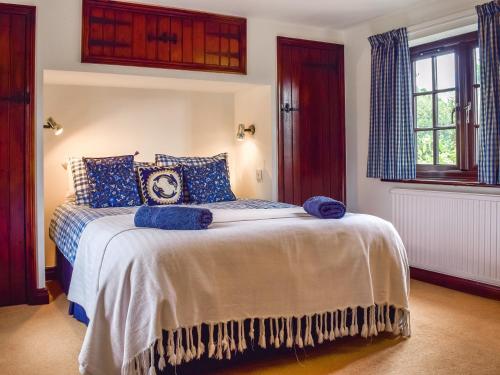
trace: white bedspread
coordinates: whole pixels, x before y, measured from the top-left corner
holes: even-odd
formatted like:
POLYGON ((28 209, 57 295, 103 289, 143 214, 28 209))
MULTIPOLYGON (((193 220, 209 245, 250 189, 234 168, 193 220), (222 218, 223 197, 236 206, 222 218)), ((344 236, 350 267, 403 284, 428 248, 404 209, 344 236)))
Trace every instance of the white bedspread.
MULTIPOLYGON (((316 316, 316 330, 321 336, 320 341, 348 334, 345 321, 349 309, 364 309, 366 326, 359 330, 363 336, 377 334, 377 329, 408 335, 408 264, 405 250, 399 235, 390 223, 374 216, 349 214, 340 220, 322 220, 306 215, 301 208, 260 210, 213 210, 214 222, 207 231, 167 231, 134 227, 132 214, 101 218, 89 223, 81 237, 68 298, 84 307, 90 319, 80 357, 80 371, 85 374, 146 373, 153 363, 151 359, 155 347, 160 356, 160 368, 167 361, 173 364, 199 357, 207 344, 209 356, 230 357, 232 350, 246 348, 245 335, 253 335, 254 322, 260 326, 259 345, 265 346, 270 334, 275 346, 312 345, 313 316, 316 316), (193 340, 202 323, 210 326, 210 341, 193 340), (161 343, 162 329, 169 332, 168 343, 161 343), (251 332, 245 332, 243 322, 251 318, 251 332), (396 312, 391 326, 388 306, 394 307, 396 312), (305 317, 306 331, 300 330, 300 317, 305 317), (291 327, 294 319, 299 326, 299 334, 291 327), (269 332, 262 325, 267 321, 269 332)), ((358 334, 355 318, 351 323, 350 334, 358 334)))

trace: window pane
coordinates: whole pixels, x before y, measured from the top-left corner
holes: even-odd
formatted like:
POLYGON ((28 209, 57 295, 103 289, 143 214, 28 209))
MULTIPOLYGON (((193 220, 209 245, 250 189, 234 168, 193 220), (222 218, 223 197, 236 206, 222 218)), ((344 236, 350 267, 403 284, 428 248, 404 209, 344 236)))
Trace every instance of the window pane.
POLYGON ((417 164, 433 164, 433 131, 418 131, 417 134, 417 164))
POLYGON ((438 164, 445 165, 457 165, 456 150, 456 129, 450 129, 448 130, 441 130, 437 131, 438 145, 438 164))
POLYGON ((416 127, 420 128, 433 127, 433 116, 432 99, 432 95, 420 95, 416 97, 416 127))
POLYGON ((476 84, 480 84, 480 67, 479 48, 477 47, 475 48, 474 49, 474 79, 476 84))
POLYGON ((415 92, 423 92, 432 91, 432 61, 431 57, 426 59, 422 59, 415 62, 415 92))
POLYGON ((456 120, 456 113, 453 112, 456 106, 456 96, 455 91, 446 92, 437 94, 437 100, 438 122, 438 126, 455 126, 456 120))
POLYGON ((474 87, 474 96, 475 104, 474 102, 475 114, 475 118, 474 120, 476 125, 480 125, 481 123, 481 94, 480 87, 476 87, 475 89, 474 87))
POLYGON ((455 53, 449 53, 451 54, 441 55, 436 57, 436 67, 437 89, 446 89, 455 87, 455 53))

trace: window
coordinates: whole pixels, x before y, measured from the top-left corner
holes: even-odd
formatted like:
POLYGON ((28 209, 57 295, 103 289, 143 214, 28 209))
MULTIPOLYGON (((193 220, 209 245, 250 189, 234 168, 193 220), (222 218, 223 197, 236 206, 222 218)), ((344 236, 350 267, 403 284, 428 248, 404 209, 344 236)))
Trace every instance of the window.
POLYGON ((413 105, 414 127, 416 133, 417 163, 417 179, 435 179, 477 181, 477 161, 480 93, 479 78, 479 61, 477 33, 467 34, 411 48, 411 54, 413 74, 413 105))

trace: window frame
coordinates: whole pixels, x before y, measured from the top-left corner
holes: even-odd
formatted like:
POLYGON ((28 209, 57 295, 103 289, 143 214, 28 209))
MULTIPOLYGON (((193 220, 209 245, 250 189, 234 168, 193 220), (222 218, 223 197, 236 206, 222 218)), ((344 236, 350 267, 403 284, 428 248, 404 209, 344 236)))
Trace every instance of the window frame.
MULTIPOLYGON (((466 182, 470 183, 477 181, 477 166, 475 162, 475 129, 479 126, 475 124, 476 110, 474 100, 474 50, 478 45, 478 39, 477 32, 472 32, 409 48, 412 68, 412 95, 413 123, 415 134, 420 131, 416 127, 416 102, 414 98, 423 94, 415 92, 415 84, 414 69, 415 61, 452 52, 455 52, 455 84, 457 109, 455 113, 457 143, 457 165, 421 164, 417 164, 417 180, 436 180, 466 182), (471 107, 467 111, 465 103, 471 103, 471 107)), ((433 87, 431 92, 433 97, 433 117, 437 116, 435 97, 436 93, 450 91, 445 89, 439 90, 434 87, 436 78, 435 72, 433 72, 433 87)), ((446 129, 447 127, 434 126, 435 118, 432 127, 424 129, 433 131, 434 162, 436 160, 435 150, 439 147, 436 141, 436 129, 446 129)))

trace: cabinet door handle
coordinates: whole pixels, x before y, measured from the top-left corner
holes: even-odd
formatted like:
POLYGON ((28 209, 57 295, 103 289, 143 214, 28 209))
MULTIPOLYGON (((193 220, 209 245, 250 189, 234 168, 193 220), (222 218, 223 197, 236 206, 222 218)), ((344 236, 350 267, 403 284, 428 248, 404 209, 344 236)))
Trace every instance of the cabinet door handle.
POLYGON ((148 38, 147 36, 148 41, 154 41, 154 40, 162 42, 169 42, 175 44, 178 42, 177 34, 171 34, 164 32, 157 36, 156 36, 152 34, 148 34, 148 38))

